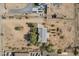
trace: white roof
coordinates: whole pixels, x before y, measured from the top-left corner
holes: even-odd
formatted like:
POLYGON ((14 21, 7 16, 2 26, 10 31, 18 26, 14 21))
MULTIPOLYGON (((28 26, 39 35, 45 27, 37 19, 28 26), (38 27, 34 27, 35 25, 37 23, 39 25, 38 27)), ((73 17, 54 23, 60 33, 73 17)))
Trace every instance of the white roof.
POLYGON ((38 24, 38 28, 43 28, 44 26, 40 24, 38 24))
POLYGON ((32 11, 37 11, 39 9, 37 8, 33 8, 32 11))
POLYGON ((47 29, 48 28, 44 28, 43 25, 38 24, 38 29, 39 37, 38 42, 42 42, 46 43, 47 41, 48 36, 47 29))

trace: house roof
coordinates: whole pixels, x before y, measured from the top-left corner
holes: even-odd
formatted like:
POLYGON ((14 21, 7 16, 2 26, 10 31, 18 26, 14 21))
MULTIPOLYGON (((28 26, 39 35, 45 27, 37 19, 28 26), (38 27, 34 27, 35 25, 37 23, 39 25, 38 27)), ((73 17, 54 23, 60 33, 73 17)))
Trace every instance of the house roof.
POLYGON ((44 28, 42 25, 38 25, 38 29, 39 37, 38 42, 41 42, 46 43, 47 41, 48 36, 47 29, 48 28, 44 28))

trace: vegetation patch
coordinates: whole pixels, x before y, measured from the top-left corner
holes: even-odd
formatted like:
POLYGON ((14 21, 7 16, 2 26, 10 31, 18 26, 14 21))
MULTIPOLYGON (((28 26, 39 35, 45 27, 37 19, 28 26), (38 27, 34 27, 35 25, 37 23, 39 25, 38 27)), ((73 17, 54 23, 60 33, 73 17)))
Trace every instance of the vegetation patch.
POLYGON ((62 49, 58 49, 57 52, 59 54, 63 53, 62 52, 62 49))
POLYGON ((52 44, 48 44, 46 47, 46 51, 49 52, 54 52, 54 49, 52 49, 53 45, 52 44))
POLYGON ((28 25, 30 28, 30 43, 34 45, 35 45, 39 42, 36 41, 38 41, 37 36, 38 38, 38 34, 36 33, 38 33, 37 28, 37 24, 33 23, 28 23, 28 25))
POLYGON ((23 28, 23 26, 19 26, 15 27, 15 30, 22 30, 23 28))
POLYGON ((52 44, 48 44, 48 45, 45 43, 44 42, 40 48, 42 51, 46 51, 50 53, 50 52, 54 52, 53 45, 52 44))

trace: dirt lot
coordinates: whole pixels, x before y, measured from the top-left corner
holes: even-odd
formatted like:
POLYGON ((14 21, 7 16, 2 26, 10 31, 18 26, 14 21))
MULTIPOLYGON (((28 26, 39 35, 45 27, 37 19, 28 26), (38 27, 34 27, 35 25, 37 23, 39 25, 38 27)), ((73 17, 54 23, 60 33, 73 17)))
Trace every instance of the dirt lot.
POLYGON ((49 38, 48 39, 50 41, 50 43, 52 43, 55 46, 56 49, 64 49, 67 48, 69 45, 72 45, 74 43, 74 37, 75 37, 74 26, 73 22, 71 20, 62 20, 62 19, 49 19, 48 21, 46 21, 46 25, 45 25, 48 28, 48 32, 49 32, 49 38), (49 21, 50 20, 50 21, 49 21))
POLYGON ((61 17, 70 18, 68 19, 73 19, 74 17, 74 12, 75 14, 74 9, 74 4, 70 4, 66 3, 67 4, 63 3, 65 4, 60 3, 62 4, 57 5, 59 4, 56 5, 55 3, 55 5, 51 4, 48 5, 48 15, 57 14, 57 16, 61 17))
POLYGON ((23 8, 27 6, 27 4, 25 3, 6 3, 6 8, 9 9, 14 9, 23 8))
MULTIPOLYGON (((64 49, 68 47, 68 46, 73 44, 74 42, 74 35, 75 37, 74 33, 75 35, 74 30, 74 25, 72 20, 68 20, 58 19, 49 19, 45 21, 45 26, 48 30, 49 38, 48 39, 50 42, 51 43, 54 45, 55 49, 64 49)), ((40 23, 44 23, 44 21, 34 21, 32 18, 30 22, 30 20, 15 20, 17 21, 13 20, 10 20, 6 19, 8 20, 3 20, 3 29, 4 37, 3 35, 4 43, 4 50, 12 50, 8 48, 13 48, 17 47, 17 49, 20 49, 18 51, 22 49, 22 47, 24 47, 29 48, 27 46, 27 42, 24 38, 24 34, 28 33, 30 29, 26 23, 27 22, 40 23), (16 25, 17 26, 21 26, 24 27, 20 30, 19 31, 15 30, 16 25)), ((31 46, 29 47, 33 48, 36 46, 31 46)))
MULTIPOLYGON (((70 19, 73 19, 74 17, 74 4, 63 4, 59 7, 58 8, 54 6, 51 4, 49 4, 48 7, 49 7, 47 13, 48 18, 46 19, 39 17, 31 17, 31 15, 32 15, 36 16, 34 14, 30 14, 27 16, 29 16, 26 20, 25 18, 19 19, 13 18, 9 19, 8 17, 5 19, 1 20, 2 22, 3 30, 1 34, 3 37, 3 47, 4 45, 3 49, 6 50, 12 50, 12 51, 14 50, 19 51, 23 51, 22 48, 24 49, 25 47, 25 49, 29 47, 27 47, 27 42, 28 44, 27 40, 24 39, 24 34, 27 34, 28 33, 30 29, 26 23, 31 23, 29 22, 34 23, 46 23, 44 24, 45 26, 48 30, 49 37, 48 40, 50 43, 54 45, 55 49, 64 49, 73 44, 74 44, 75 32, 74 34, 75 30, 74 32, 75 28, 74 30, 74 24, 73 20, 70 20, 70 19), (53 13, 57 13, 57 15, 63 16, 69 19, 68 21, 67 19, 54 19, 56 18, 52 19, 49 19, 52 14, 55 14, 53 13), (18 30, 15 30, 15 26, 16 27, 19 26, 22 28, 18 30)), ((6 4, 6 8, 9 9, 11 9, 22 8, 26 6, 26 4, 6 4)), ((30 46, 29 48, 34 48, 32 49, 39 48, 35 46, 30 46)))
MULTIPOLYGON (((4 39, 3 44, 4 48, 3 46, 4 50, 18 51, 24 51, 22 50, 23 46, 27 51, 27 48, 32 48, 35 49, 39 47, 31 46, 27 47, 27 42, 28 44, 27 40, 24 39, 24 34, 28 34, 28 33, 30 29, 30 27, 27 27, 29 26, 25 23, 27 22, 23 20, 19 21, 21 20, 14 21, 16 20, 5 20, 1 21, 4 23, 2 23, 3 27, 3 41, 4 39), (15 27, 19 27, 17 26, 23 27, 19 30, 15 30, 15 27)), ((30 50, 31 49, 29 49, 29 50, 30 50)))

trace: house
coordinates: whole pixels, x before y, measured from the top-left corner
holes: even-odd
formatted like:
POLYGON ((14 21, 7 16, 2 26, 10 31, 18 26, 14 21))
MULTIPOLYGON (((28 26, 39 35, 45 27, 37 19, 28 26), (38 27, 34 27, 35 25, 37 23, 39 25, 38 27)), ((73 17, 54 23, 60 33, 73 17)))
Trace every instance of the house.
POLYGON ((44 25, 38 24, 38 31, 39 37, 38 38, 38 42, 45 43, 47 42, 48 35, 47 30, 48 29, 42 26, 44 25))
POLYGON ((32 12, 41 16, 43 16, 44 10, 41 6, 37 6, 32 8, 32 12))

